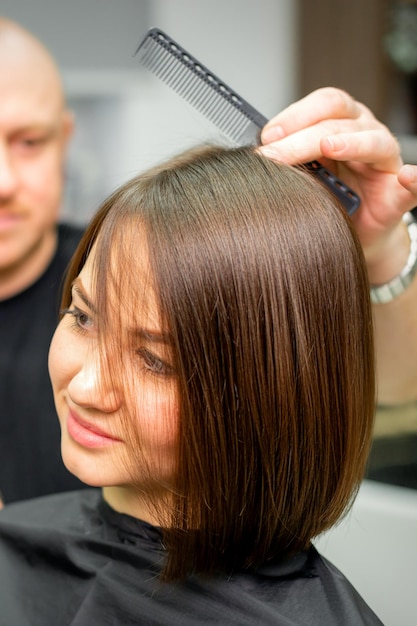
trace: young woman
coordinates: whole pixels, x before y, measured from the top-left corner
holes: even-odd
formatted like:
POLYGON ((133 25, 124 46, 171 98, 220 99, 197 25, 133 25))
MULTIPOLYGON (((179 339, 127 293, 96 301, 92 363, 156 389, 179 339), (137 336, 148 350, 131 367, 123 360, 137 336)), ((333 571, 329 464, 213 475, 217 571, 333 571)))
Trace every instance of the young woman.
POLYGON ((190 151, 124 185, 105 202, 87 231, 73 259, 65 289, 62 317, 51 345, 49 367, 62 433, 62 454, 66 467, 92 489, 7 506, 0 514, 0 624, 38 625, 135 624, 307 624, 368 625, 381 623, 340 572, 317 553, 311 540, 336 522, 349 507, 363 475, 371 438, 375 397, 372 322, 368 280, 362 250, 347 215, 325 189, 305 171, 275 163, 250 149, 203 148, 190 151))

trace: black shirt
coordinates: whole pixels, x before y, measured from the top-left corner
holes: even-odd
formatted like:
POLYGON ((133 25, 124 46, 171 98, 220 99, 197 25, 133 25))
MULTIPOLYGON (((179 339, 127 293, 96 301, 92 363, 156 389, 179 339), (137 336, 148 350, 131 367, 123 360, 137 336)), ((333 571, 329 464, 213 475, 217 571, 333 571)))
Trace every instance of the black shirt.
POLYGON ((254 572, 239 572, 231 576, 219 576, 209 580, 194 576, 179 584, 163 584, 157 581, 164 555, 159 529, 127 515, 117 513, 104 502, 99 490, 90 489, 9 505, 0 514, 0 626, 130 626, 143 624, 147 626, 195 626, 199 624, 214 624, 228 626, 378 626, 382 624, 342 574, 313 548, 284 562, 270 563, 254 572))
POLYGON ((66 470, 60 455, 60 430, 54 404, 47 363, 50 342, 58 321, 59 306, 63 275, 82 234, 81 229, 62 224, 59 228, 57 250, 48 268, 40 278, 24 291, 9 299, 0 301, 0 487, 5 503, 55 492, 78 488, 82 484, 66 470))

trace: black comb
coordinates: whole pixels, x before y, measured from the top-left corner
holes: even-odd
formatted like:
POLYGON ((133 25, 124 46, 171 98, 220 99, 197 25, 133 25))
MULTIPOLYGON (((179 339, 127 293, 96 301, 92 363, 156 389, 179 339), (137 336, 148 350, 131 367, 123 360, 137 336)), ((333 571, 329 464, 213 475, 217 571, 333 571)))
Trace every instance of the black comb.
MULTIPOLYGON (((198 110, 237 145, 259 145, 261 130, 268 120, 260 113, 172 39, 159 29, 153 28, 146 33, 137 50, 141 63, 198 110)), ((303 165, 323 182, 342 203, 350 216, 359 206, 360 200, 356 193, 316 160, 303 165)))

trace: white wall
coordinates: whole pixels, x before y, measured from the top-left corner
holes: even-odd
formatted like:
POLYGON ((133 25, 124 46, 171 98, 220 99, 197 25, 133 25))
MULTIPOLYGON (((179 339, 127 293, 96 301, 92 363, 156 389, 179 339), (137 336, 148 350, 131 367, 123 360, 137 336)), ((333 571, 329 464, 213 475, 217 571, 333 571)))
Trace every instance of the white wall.
MULTIPOLYGON (((163 30, 232 88, 269 118, 295 98, 295 86, 296 45, 295 38, 295 4, 290 0, 226 0, 175 0, 157 0, 151 3, 150 22, 163 30)), ((129 162, 138 163, 140 170, 168 155, 178 151, 178 146, 187 146, 203 140, 220 141, 225 140, 219 132, 187 103, 157 79, 148 76, 143 76, 143 81, 147 80, 147 86, 138 96, 137 102, 133 104, 131 123, 136 129, 135 135, 140 138, 139 145, 129 145, 132 154, 129 162), (142 118, 137 114, 142 111, 142 118)))
POLYGON ((326 556, 342 571, 380 618, 385 626, 415 626, 417 622, 417 577, 416 573, 417 551, 417 491, 365 480, 362 485, 355 503, 346 518, 340 524, 321 536, 316 542, 319 551, 326 556))
POLYGON ((149 8, 151 0, 0 0, 0 15, 17 21, 30 30, 50 48, 62 68, 120 69, 133 67, 132 55, 141 31, 147 27, 149 22, 149 8))
POLYGON ((150 19, 180 43, 227 83, 267 116, 271 116, 293 99, 295 88, 296 58, 296 1, 288 0, 153 0, 150 19))

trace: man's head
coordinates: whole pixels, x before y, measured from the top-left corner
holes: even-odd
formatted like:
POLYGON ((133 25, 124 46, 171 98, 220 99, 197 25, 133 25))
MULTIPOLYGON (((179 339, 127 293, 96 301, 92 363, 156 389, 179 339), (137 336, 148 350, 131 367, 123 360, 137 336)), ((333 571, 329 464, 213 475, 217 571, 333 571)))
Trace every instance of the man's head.
POLYGON ((36 280, 42 273, 52 256, 56 241, 56 224, 63 191, 63 165, 67 140, 71 133, 73 124, 71 114, 66 110, 62 86, 58 70, 51 56, 44 46, 29 33, 13 22, 0 17, 0 299, 9 297, 20 291, 36 280))

